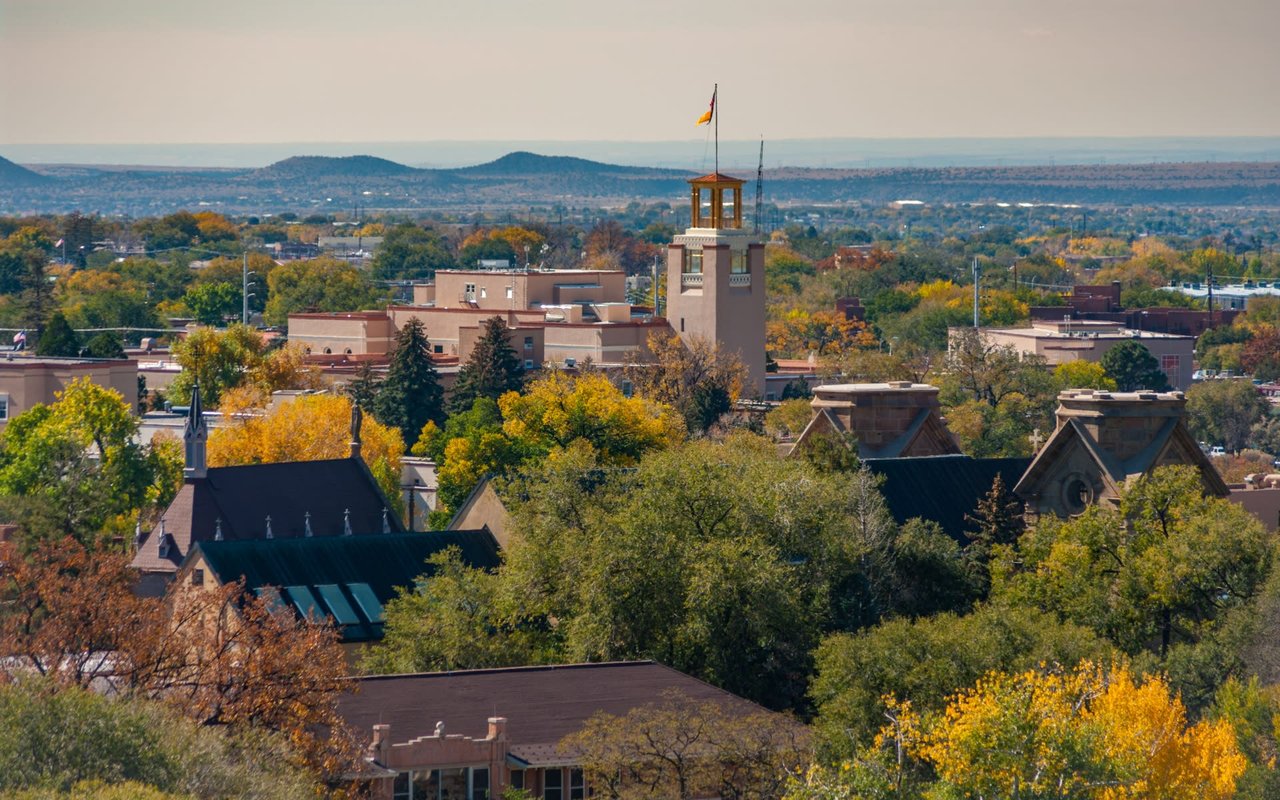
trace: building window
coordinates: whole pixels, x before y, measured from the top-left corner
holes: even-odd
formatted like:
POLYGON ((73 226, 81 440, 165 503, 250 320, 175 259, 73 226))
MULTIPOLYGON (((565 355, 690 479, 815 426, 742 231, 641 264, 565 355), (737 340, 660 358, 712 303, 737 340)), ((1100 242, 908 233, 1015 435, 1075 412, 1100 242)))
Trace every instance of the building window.
POLYGON ((472 283, 468 283, 464 285, 464 293, 463 300, 466 302, 475 302, 476 296, 476 285, 472 283))
POLYGON ((439 344, 435 344, 437 345, 433 345, 433 352, 436 354, 443 354, 444 350, 443 345, 439 344))
POLYGON ((634 390, 633 382, 629 380, 622 380, 620 388, 622 393, 626 398, 630 398, 633 396, 634 390))
POLYGON ((564 786, 563 781, 564 777, 562 769, 546 769, 544 775, 544 791, 543 796, 544 800, 564 800, 563 794, 564 786))
POLYGON ((411 800, 411 776, 409 772, 401 772, 396 775, 393 786, 393 800, 411 800))
POLYGON ((532 336, 524 336, 524 350, 532 350, 534 346, 534 341, 532 336))
POLYGON ((480 299, 487 299, 487 287, 480 287, 480 299))
POLYGON ((731 274, 745 274, 749 272, 748 261, 748 257, 746 252, 731 254, 731 274))
POLYGON ((204 582, 204 573, 202 569, 193 569, 191 575, 191 586, 203 586, 204 582))
POLYGON ((523 770, 512 770, 510 778, 510 786, 514 789, 524 789, 526 784, 526 772, 523 770))
POLYGON ((8 413, 9 407, 9 396, 6 394, 0 394, 0 420, 6 420, 10 417, 8 413))
POLYGON ((535 366, 535 362, 531 359, 527 359, 523 362, 525 370, 532 370, 535 366))
POLYGON ((687 274, 701 274, 703 270, 703 254, 701 250, 696 250, 686 249, 684 252, 684 259, 683 272, 687 274))
POLYGON ((470 781, 471 789, 470 800, 489 800, 490 781, 488 768, 472 768, 470 781))
POLYGON ((512 286, 507 286, 505 290, 506 294, 506 299, 513 299, 514 295, 514 290, 512 286))
MULTIPOLYGON (((1176 377, 1180 367, 1180 356, 1175 354, 1173 355, 1166 354, 1161 356, 1161 368, 1166 374, 1172 378, 1176 377)), ((1170 384, 1175 382, 1171 379, 1170 384)))
POLYGON ((569 800, 586 800, 584 773, 582 769, 571 769, 569 773, 569 800))
POLYGON ((392 796, 393 800, 490 800, 489 787, 489 769, 485 767, 466 767, 440 770, 427 770, 398 773, 394 779, 392 796))

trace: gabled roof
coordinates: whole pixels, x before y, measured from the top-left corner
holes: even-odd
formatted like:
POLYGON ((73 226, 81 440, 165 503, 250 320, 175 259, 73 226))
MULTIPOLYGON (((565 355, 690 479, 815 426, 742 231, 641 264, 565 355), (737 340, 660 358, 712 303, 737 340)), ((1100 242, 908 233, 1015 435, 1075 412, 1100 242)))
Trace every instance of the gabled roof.
POLYGON ((1101 480, 1110 492, 1118 495, 1130 480, 1149 473, 1157 467, 1172 464, 1188 464, 1197 467, 1208 492, 1218 496, 1228 496, 1229 490, 1216 469, 1194 441, 1179 417, 1170 417, 1160 427, 1147 445, 1123 462, 1099 444, 1078 419, 1070 418, 1060 425, 1034 459, 1014 489, 1015 493, 1024 497, 1036 495, 1039 485, 1070 448, 1077 447, 1085 451, 1098 467, 1101 480))
POLYGON ((900 523, 918 517, 938 523, 946 534, 961 542, 967 541, 971 526, 964 518, 975 510, 980 499, 989 492, 997 474, 1001 476, 1007 489, 1011 489, 1030 463, 1029 458, 1003 458, 979 459, 964 455, 949 454, 923 457, 868 459, 864 462, 871 471, 884 479, 880 491, 892 516, 900 523))
POLYGON ((144 571, 175 572, 196 542, 213 541, 219 528, 225 541, 265 538, 267 516, 271 518, 272 535, 276 538, 302 538, 308 516, 314 537, 343 535, 348 520, 353 533, 381 532, 384 516, 392 533, 404 531, 401 522, 361 459, 355 458, 208 468, 206 477, 187 480, 161 518, 169 545, 167 555, 160 556, 159 523, 140 543, 132 565, 144 571))
POLYGON ((661 701, 663 692, 676 689, 696 702, 713 701, 732 713, 747 715, 766 711, 763 707, 668 667, 649 661, 504 668, 355 678, 356 691, 339 698, 338 711, 354 731, 367 734, 374 724, 389 724, 391 742, 398 743, 433 735, 437 722, 443 722, 447 733, 482 739, 487 733, 488 716, 507 717, 508 753, 529 764, 563 763, 556 746, 563 737, 577 731, 595 713, 622 715, 635 708, 661 701))
POLYGON ((493 570, 500 564, 497 542, 487 529, 415 533, 401 533, 264 540, 210 541, 197 543, 187 561, 190 565, 202 556, 205 565, 221 585, 244 578, 246 590, 276 598, 302 616, 318 612, 333 617, 342 628, 344 641, 363 641, 382 637, 382 607, 396 595, 397 589, 412 587, 418 577, 432 572, 425 562, 428 557, 449 547, 458 547, 463 562, 471 567, 493 570))

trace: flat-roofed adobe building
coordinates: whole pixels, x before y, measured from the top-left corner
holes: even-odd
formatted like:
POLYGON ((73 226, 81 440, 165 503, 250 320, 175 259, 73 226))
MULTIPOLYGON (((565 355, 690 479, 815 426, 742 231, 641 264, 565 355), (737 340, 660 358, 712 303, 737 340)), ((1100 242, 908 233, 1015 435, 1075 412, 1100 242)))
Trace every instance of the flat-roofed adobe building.
POLYGON ((6 425, 8 420, 38 404, 52 404, 71 381, 87 378, 96 385, 119 392, 132 412, 136 413, 138 400, 138 363, 131 360, 64 358, 12 355, 0 360, 0 427, 6 425))
MULTIPOLYGON (((1194 350, 1197 337, 1130 329, 1120 322, 1064 319, 1055 321, 1034 320, 1028 328, 983 328, 982 334, 990 344, 1013 347, 1020 354, 1042 356, 1050 368, 1077 360, 1097 362, 1112 348, 1125 341, 1138 341, 1155 357, 1172 388, 1182 390, 1189 388, 1192 382, 1194 350)), ((963 329, 952 329, 953 336, 963 329)))
POLYGON ((477 269, 436 271, 434 284, 415 287, 413 303, 370 312, 289 315, 290 340, 302 343, 312 355, 386 356, 394 346, 394 335, 411 317, 421 319, 436 356, 467 360, 484 320, 500 315, 511 329, 511 344, 528 369, 548 363, 569 366, 589 360, 604 367, 646 357, 650 333, 708 340, 739 356, 748 370, 747 396, 766 397, 764 242, 742 227, 742 180, 717 173, 691 180, 691 226, 667 247, 667 318, 656 317, 652 309, 634 307, 626 298, 626 274, 620 270, 477 269))

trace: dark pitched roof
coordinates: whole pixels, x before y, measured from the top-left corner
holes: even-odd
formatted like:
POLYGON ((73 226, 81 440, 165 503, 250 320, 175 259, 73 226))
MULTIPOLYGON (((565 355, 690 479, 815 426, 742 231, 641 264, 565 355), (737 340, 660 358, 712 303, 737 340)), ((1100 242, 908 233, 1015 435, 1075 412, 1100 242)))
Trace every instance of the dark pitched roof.
POLYGON ((488 716, 506 716, 509 753, 532 764, 555 758, 556 744, 565 736, 580 729, 584 722, 599 711, 619 716, 641 706, 660 701, 664 691, 676 689, 695 701, 714 701, 743 716, 764 711, 763 707, 661 664, 645 661, 508 668, 357 678, 358 690, 339 699, 338 711, 357 734, 367 734, 375 724, 389 724, 391 741, 398 743, 433 734, 437 722, 444 722, 447 733, 482 739, 486 734, 488 716))
POLYGON ((431 572, 425 564, 427 557, 448 547, 458 547, 464 563, 475 568, 496 569, 500 562, 498 543, 486 529, 416 533, 395 533, 360 536, 199 542, 188 559, 189 564, 202 554, 206 565, 221 584, 244 578, 246 589, 261 594, 270 586, 278 591, 268 593, 304 616, 317 607, 321 614, 333 617, 342 628, 344 641, 364 641, 382 637, 382 609, 401 587, 412 587, 418 577, 431 572))
POLYGON ((948 535, 960 541, 967 541, 969 525, 964 517, 974 511, 979 501, 990 489, 997 474, 1001 475, 1007 490, 1011 491, 1031 462, 1029 458, 977 459, 964 454, 906 458, 869 459, 864 462, 872 472, 885 478, 880 488, 890 512, 899 523, 918 517, 938 523, 948 535))
MULTIPOLYGON (((188 480, 162 516, 165 534, 169 544, 167 556, 160 556, 159 523, 140 543, 132 565, 145 571, 175 572, 195 543, 214 540, 219 525, 225 541, 265 538, 266 519, 269 515, 274 538, 302 538, 308 513, 314 537, 343 535, 348 511, 351 531, 358 533, 373 533, 382 531, 384 512, 390 505, 367 468, 359 458, 348 458, 208 468, 207 477, 188 480)), ((386 513, 387 525, 393 533, 404 531, 397 513, 386 513)))

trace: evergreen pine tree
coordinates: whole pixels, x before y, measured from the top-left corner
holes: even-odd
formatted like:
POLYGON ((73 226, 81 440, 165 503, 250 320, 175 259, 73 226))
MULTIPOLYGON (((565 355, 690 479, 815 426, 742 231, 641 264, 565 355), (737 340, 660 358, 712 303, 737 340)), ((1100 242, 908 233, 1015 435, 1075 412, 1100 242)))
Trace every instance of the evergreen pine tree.
POLYGON ((377 396, 381 388, 381 382, 374 373, 371 363, 367 361, 361 363, 354 378, 348 385, 346 390, 353 403, 366 410, 374 409, 377 396))
POLYGON ((65 357, 76 357, 80 355, 81 344, 78 336, 61 312, 55 311, 50 317, 36 344, 36 354, 42 356, 65 357))
POLYGON ((1126 340, 1113 347, 1104 354, 1099 362, 1108 376, 1115 380, 1119 391, 1126 392, 1144 389, 1156 391, 1164 391, 1170 388, 1166 376, 1157 360, 1144 345, 1135 340, 1126 340))
POLYGON ((374 402, 374 416, 383 424, 400 429, 406 443, 416 442, 422 428, 428 420, 440 424, 443 419, 443 392, 430 356, 429 344, 423 323, 415 317, 410 319, 398 333, 396 347, 392 354, 388 373, 374 402))
POLYGON ((990 590, 990 565, 992 548, 999 545, 1013 545, 1025 529, 1024 503, 1008 490, 1002 476, 997 472, 991 488, 979 501, 973 513, 965 515, 966 522, 972 527, 971 542, 965 547, 964 554, 980 598, 986 598, 990 590))
POLYGON ((91 358, 114 359, 126 359, 126 353, 117 335, 107 331, 102 331, 90 338, 83 348, 83 354, 91 358))
POLYGON ((460 371, 452 392, 449 406, 450 414, 470 409, 477 398, 487 397, 495 400, 507 391, 519 391, 524 382, 524 371, 520 360, 509 339, 510 329, 501 317, 496 316, 484 321, 482 330, 466 363, 460 371))

